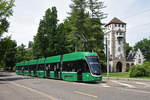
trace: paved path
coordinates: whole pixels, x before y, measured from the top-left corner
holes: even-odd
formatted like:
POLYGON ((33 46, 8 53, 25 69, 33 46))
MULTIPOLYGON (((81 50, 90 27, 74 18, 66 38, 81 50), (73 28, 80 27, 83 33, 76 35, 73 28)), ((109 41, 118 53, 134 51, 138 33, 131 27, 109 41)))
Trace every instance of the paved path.
POLYGON ((84 83, 72 82, 68 82, 60 80, 46 79, 38 78, 34 78, 27 76, 18 76, 13 73, 4 73, 0 72, 0 100, 150 100, 150 82, 134 81, 114 80, 110 80, 104 81, 97 83, 84 83))

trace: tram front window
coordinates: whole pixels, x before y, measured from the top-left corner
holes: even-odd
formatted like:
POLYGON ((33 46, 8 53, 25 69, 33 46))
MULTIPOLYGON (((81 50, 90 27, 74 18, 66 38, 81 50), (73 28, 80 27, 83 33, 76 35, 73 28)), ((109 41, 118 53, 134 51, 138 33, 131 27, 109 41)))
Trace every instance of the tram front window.
POLYGON ((86 57, 90 67, 91 73, 94 75, 101 75, 100 66, 98 59, 98 57, 96 56, 90 56, 86 57))

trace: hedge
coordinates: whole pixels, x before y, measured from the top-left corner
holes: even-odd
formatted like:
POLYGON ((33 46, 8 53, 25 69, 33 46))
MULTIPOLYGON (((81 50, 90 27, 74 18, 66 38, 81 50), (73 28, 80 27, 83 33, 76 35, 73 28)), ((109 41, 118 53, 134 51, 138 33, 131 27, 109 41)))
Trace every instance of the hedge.
POLYGON ((129 72, 129 76, 132 77, 137 77, 146 76, 150 76, 150 62, 145 62, 141 65, 135 65, 130 67, 129 72))

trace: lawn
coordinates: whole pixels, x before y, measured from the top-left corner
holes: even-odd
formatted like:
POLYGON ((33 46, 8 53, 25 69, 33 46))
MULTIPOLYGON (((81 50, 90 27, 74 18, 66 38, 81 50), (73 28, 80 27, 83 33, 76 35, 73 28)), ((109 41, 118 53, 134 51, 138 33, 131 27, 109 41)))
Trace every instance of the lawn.
MULTIPOLYGON (((122 78, 129 78, 128 72, 118 72, 114 73, 109 73, 109 77, 122 78)), ((103 73, 103 75, 102 73, 103 77, 107 77, 107 73, 103 73)))
MULTIPOLYGON (((109 73, 109 77, 120 78, 130 78, 128 72, 118 72, 114 73, 109 73)), ((134 78, 146 79, 150 79, 150 77, 146 76, 141 76, 143 77, 131 77, 134 78)), ((107 73, 103 73, 103 75, 102 73, 103 77, 107 77, 107 73)))

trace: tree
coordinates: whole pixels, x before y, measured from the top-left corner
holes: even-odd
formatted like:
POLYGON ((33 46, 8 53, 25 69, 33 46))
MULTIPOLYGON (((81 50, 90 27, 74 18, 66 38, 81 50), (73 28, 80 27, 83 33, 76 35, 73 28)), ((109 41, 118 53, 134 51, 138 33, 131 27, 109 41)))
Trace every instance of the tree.
POLYGON ((105 13, 101 11, 102 9, 106 7, 105 5, 104 7, 104 2, 103 2, 99 0, 88 0, 88 6, 90 10, 90 14, 91 18, 97 18, 102 19, 106 18, 106 14, 103 14, 105 13))
POLYGON ((72 29, 71 24, 72 26, 70 19, 71 21, 71 17, 70 17, 64 21, 63 27, 64 27, 63 31, 65 35, 65 43, 66 53, 70 53, 75 51, 75 48, 77 43, 77 39, 76 35, 72 32, 72 29))
POLYGON ((150 61, 150 39, 146 39, 146 38, 136 43, 134 47, 135 50, 139 50, 137 49, 139 48, 143 54, 145 59, 148 61, 150 61))
POLYGON ((79 52, 80 51, 97 52, 99 56, 101 59, 101 63, 104 64, 105 64, 105 56, 103 51, 104 49, 104 42, 103 44, 104 37, 104 33, 102 29, 103 24, 101 22, 102 19, 105 18, 104 14, 101 10, 103 7, 104 9, 103 2, 99 2, 98 0, 72 0, 72 5, 70 6, 72 10, 71 11, 70 16, 67 21, 68 22, 65 22, 69 24, 68 28, 69 32, 67 36, 67 38, 70 42, 71 43, 76 45, 69 45, 70 46, 73 48, 76 46, 77 46, 79 52), (75 41, 75 42, 74 44, 73 41, 75 41), (77 44, 76 41, 77 41, 78 41, 77 44))
POLYGON ((32 60, 34 59, 33 53, 33 50, 31 49, 26 49, 25 52, 24 60, 29 60, 27 61, 32 60))
POLYGON ((87 16, 86 12, 85 14, 86 6, 86 1, 84 0, 72 0, 73 3, 70 5, 71 11, 70 16, 71 14, 70 19, 71 27, 70 25, 71 29, 70 35, 71 34, 75 34, 71 36, 73 36, 77 46, 77 49, 80 51, 82 51, 83 46, 82 45, 84 41, 84 37, 86 33, 85 32, 86 27, 85 29, 85 23, 87 16))
POLYGON ((25 46, 26 45, 22 44, 21 45, 17 47, 16 56, 15 54, 16 62, 26 61, 29 60, 27 61, 34 59, 33 52, 31 48, 25 48, 25 46))
POLYGON ((27 60, 25 58, 26 53, 25 46, 26 45, 21 44, 21 45, 17 47, 17 51, 15 56, 16 60, 16 62, 19 62, 27 60))
POLYGON ((52 7, 52 11, 50 8, 46 10, 45 16, 43 18, 40 22, 37 34, 34 38, 33 53, 36 58, 42 57, 46 57, 50 56, 55 55, 54 52, 54 48, 53 50, 55 43, 55 34, 57 33, 56 29, 57 31, 57 12, 56 7, 52 7))
POLYGON ((14 0, 9 0, 11 1, 5 0, 0 0, 0 39, 1 37, 3 34, 3 33, 8 31, 9 23, 7 19, 7 17, 11 16, 12 14, 12 9, 14 2, 14 0))
POLYGON ((1 66, 10 67, 11 69, 12 70, 15 65, 15 60, 16 62, 15 58, 16 50, 16 45, 17 47, 16 41, 12 40, 11 41, 11 37, 7 37, 3 39, 2 40, 0 44, 2 48, 0 50, 1 53, 3 53, 1 57, 0 64, 1 66))
POLYGON ((5 37, 7 38, 1 38, 4 33, 7 32, 8 32, 9 23, 7 19, 8 17, 12 15, 12 9, 14 1, 15 0, 9 0, 11 1, 7 0, 0 0, 0 65, 4 65, 4 54, 5 54, 7 49, 7 45, 4 44, 6 44, 6 40, 9 38, 5 37))
POLYGON ((132 50, 132 47, 128 44, 130 43, 126 43, 126 58, 129 54, 130 50, 132 50))
POLYGON ((68 51, 66 47, 67 45, 66 37, 65 33, 64 29, 65 31, 64 24, 62 23, 60 24, 59 24, 57 28, 57 32, 55 36, 55 41, 54 50, 54 54, 57 55, 68 53, 68 51))
POLYGON ((28 46, 28 48, 32 48, 34 43, 31 41, 29 41, 28 46))
POLYGON ((89 18, 87 22, 89 22, 85 25, 87 25, 87 34, 89 31, 88 42, 89 40, 88 45, 87 43, 89 49, 95 52, 97 52, 101 60, 100 61, 100 62, 103 68, 106 64, 106 62, 105 57, 106 59, 104 52, 104 34, 102 26, 105 25, 101 22, 102 20, 102 19, 106 18, 106 13, 105 15, 103 11, 102 13, 102 9, 105 8, 104 3, 98 0, 88 0, 89 16, 89 18))
POLYGON ((16 61, 15 57, 16 51, 16 45, 17 47, 16 41, 12 40, 9 38, 8 42, 10 42, 8 44, 9 46, 7 50, 6 51, 4 59, 5 65, 5 67, 9 67, 12 72, 14 65, 15 67, 16 61))

